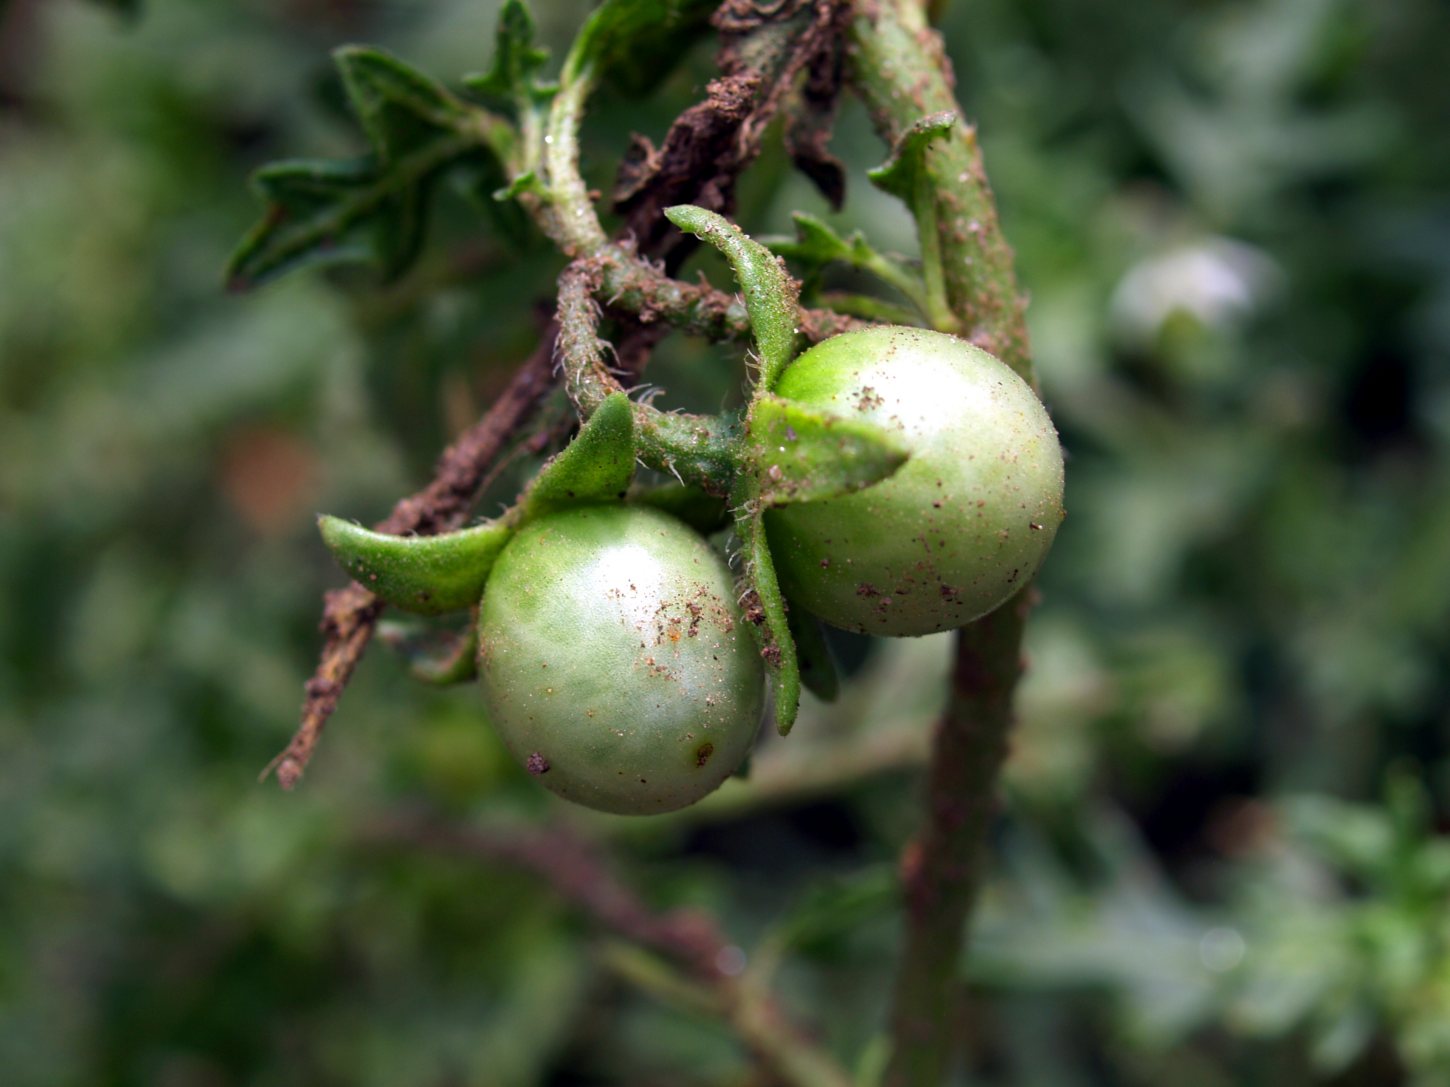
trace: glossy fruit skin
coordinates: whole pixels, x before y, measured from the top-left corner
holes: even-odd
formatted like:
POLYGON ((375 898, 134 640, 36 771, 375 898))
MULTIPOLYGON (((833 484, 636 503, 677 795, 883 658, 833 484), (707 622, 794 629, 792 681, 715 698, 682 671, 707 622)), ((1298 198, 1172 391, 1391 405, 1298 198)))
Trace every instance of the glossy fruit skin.
POLYGON ((658 813, 687 806, 715 789, 738 768, 753 742, 762 716, 763 662, 736 602, 736 592, 728 566, 703 538, 674 518, 648 508, 601 505, 556 512, 524 526, 506 546, 489 578, 480 607, 480 684, 489 715, 516 759, 553 793, 588 807, 621 814, 658 813))
POLYGON ((833 337, 806 351, 784 370, 774 392, 816 409, 876 423, 905 441, 911 457, 890 479, 844 497, 777 508, 767 512, 766 524, 777 569, 786 595, 832 625, 872 634, 910 637, 956 628, 994 609, 1030 580, 1046 555, 1063 516, 1063 461, 1055 428, 1032 388, 997 358, 953 336, 900 326, 881 326, 833 337))

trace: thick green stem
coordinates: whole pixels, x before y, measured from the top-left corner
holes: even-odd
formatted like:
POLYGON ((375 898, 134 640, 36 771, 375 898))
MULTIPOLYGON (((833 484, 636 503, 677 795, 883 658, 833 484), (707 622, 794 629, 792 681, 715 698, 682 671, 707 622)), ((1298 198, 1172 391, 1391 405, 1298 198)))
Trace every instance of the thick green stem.
MULTIPOLYGON (((902 874, 906 901, 905 944, 895 984, 891 1022, 892 1051, 884 1081, 886 1087, 939 1087, 949 1079, 954 1056, 954 1009, 960 994, 959 968, 967 921, 983 876, 985 843, 992 817, 997 782, 1013 719, 1013 696, 1021 670, 1021 639, 1034 591, 1029 586, 1002 608, 958 632, 951 700, 934 733, 925 826, 903 857, 902 874)), ((925 149, 923 174, 930 206, 917 212, 925 257, 938 263, 940 285, 927 281, 935 311, 943 290, 949 314, 933 313, 933 322, 963 335, 1006 362, 1031 383, 1034 379, 1025 323, 1025 303, 1017 287, 1011 251, 1003 237, 972 125, 960 123, 925 149)), ((914 0, 855 0, 848 51, 852 83, 867 104, 879 133, 894 146, 922 117, 947 111, 964 116, 954 97, 939 36, 926 25, 924 9, 914 0)))
POLYGON ((888 1087, 938 1087, 947 1082, 954 1053, 954 1014, 961 992, 959 973, 966 923, 984 875, 986 841, 996 807, 996 784, 1007 753, 1015 685, 1021 673, 1021 638, 1033 591, 1029 588, 994 612, 959 631, 950 701, 935 731, 927 788, 927 817, 922 832, 903 857, 902 874, 906 904, 905 942, 896 979, 891 1025, 893 1050, 884 1084, 888 1087))
MULTIPOLYGON (((935 141, 926 154, 926 177, 934 197, 935 237, 933 244, 939 245, 940 267, 947 299, 962 334, 1030 379, 1031 369, 1025 322, 1025 301, 1017 289, 1012 252, 1001 233, 995 203, 982 163, 975 127, 962 121, 951 134, 935 141)), ((866 103, 878 132, 894 144, 922 117, 949 110, 963 117, 945 74, 945 60, 939 35, 927 26, 922 6, 912 0, 857 0, 849 27, 848 58, 852 84, 866 103)))
POLYGON ((580 171, 578 137, 586 103, 594 82, 591 67, 571 56, 565 65, 559 90, 553 102, 543 139, 542 159, 549 195, 542 208, 542 222, 551 239, 571 258, 597 253, 608 242, 580 171))

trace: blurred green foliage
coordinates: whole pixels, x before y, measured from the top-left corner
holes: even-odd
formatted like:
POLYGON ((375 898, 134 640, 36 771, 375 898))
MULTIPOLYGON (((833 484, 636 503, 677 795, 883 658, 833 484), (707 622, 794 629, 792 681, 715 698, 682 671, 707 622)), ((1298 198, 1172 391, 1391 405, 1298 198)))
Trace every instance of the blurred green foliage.
MULTIPOLYGON (((440 185, 419 263, 390 286, 353 269, 303 273, 241 298, 221 290, 226 255, 258 213, 245 176, 274 158, 360 154, 328 52, 347 40, 381 45, 452 87, 490 62, 497 5, 486 0, 154 0, 134 19, 76 0, 12 0, 0 7, 0 955, 0 1080, 14 1085, 743 1084, 759 1082, 722 1028, 631 993, 602 968, 589 927, 524 876, 366 845, 370 820, 421 800, 465 818, 562 814, 518 772, 481 720, 472 691, 416 688, 379 647, 350 688, 304 787, 288 796, 254 779, 287 737, 314 651, 318 592, 339 580, 312 531, 316 509, 370 521, 424 480, 437 449, 478 414, 532 344, 559 259, 440 185)), ((1447 8, 1435 1, 1247 0, 1112 6, 1050 0, 963 0, 945 11, 947 40, 1021 266, 1044 393, 1069 449, 1068 520, 1046 569, 991 885, 968 962, 973 1083, 1008 1085, 1446 1084, 1450 1071, 1450 142, 1443 127, 1447 8)), ((708 905, 749 952, 784 953, 779 985, 844 1060, 870 1067, 897 936, 891 863, 918 818, 914 774, 891 770, 800 800, 753 801, 748 782, 676 820, 601 823, 654 905, 708 905)), ((853 674, 840 710, 810 703, 788 742, 828 754, 871 732, 922 733, 939 701, 947 646, 930 639, 889 645, 841 641, 853 674)), ((858 106, 846 106, 833 147, 852 179, 846 210, 837 216, 773 148, 743 185, 739 221, 753 233, 791 234, 796 209, 887 252, 912 250, 910 218, 863 175, 884 157, 858 106)), ((615 81, 586 124, 586 169, 604 192, 631 130, 657 139, 711 74, 704 40, 647 89, 615 81)), ((738 358, 674 337, 650 375, 676 404, 714 407, 739 391, 738 358)), ((561 1, 536 6, 541 36, 560 56, 584 9, 561 1)), ((521 465, 488 498, 494 510, 521 478, 521 465)))

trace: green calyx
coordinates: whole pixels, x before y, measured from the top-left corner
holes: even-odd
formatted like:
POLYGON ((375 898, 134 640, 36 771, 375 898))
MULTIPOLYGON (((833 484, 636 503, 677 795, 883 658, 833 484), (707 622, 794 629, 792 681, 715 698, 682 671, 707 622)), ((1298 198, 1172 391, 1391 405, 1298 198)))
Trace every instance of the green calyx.
MULTIPOLYGON (((320 523, 325 541, 345 570, 386 603, 408 611, 433 614, 469 609, 480 600, 496 560, 516 531, 533 520, 571 507, 632 502, 671 512, 704 534, 731 522, 742 547, 741 594, 751 629, 772 681, 777 730, 788 733, 797 715, 803 676, 811 689, 829 697, 836 681, 812 617, 792 614, 778 579, 763 520, 768 509, 846 496, 889 478, 907 461, 907 451, 893 434, 876 424, 808 408, 772 392, 794 356, 800 321, 796 285, 779 258, 720 215, 694 206, 668 208, 669 219, 718 249, 731 264, 745 297, 758 365, 753 393, 744 411, 721 418, 670 415, 630 401, 618 387, 580 410, 594 407, 572 443, 546 464, 513 506, 495 521, 436 536, 394 537, 326 516, 320 523), (661 472, 689 463, 689 483, 630 492, 637 456, 661 472), (717 453, 714 461, 701 455, 701 442, 717 453)), ((590 316, 588 294, 582 291, 560 342, 566 368, 589 368, 603 393, 611 384, 590 316), (582 345, 579 359, 569 345, 582 345)), ((424 669, 454 678, 450 660, 424 669)))
POLYGON ((489 570, 511 535, 512 526, 503 519, 436 536, 397 536, 373 531, 333 516, 322 515, 317 523, 324 542, 347 574, 389 605, 414 613, 433 615, 463 610, 477 603, 489 570))
MULTIPOLYGON (((764 526, 764 512, 771 507, 835 497, 868 487, 894 474, 908 458, 904 447, 878 426, 807 409, 773 396, 771 391, 793 357, 800 321, 797 286, 778 257, 719 214, 686 204, 665 210, 672 223, 713 245, 729 261, 740 284, 751 323, 759 369, 743 429, 735 444, 735 476, 729 492, 744 563, 741 581, 749 619, 773 683, 775 724, 783 736, 792 728, 799 706, 803 672, 796 637, 812 620, 802 615, 792 630, 792 617, 777 577, 764 526)), ((819 641, 811 640, 810 682, 829 694, 835 684, 819 641)))
POLYGON ((572 506, 617 502, 626 497, 635 465, 635 437, 631 404, 621 392, 608 396, 568 446, 545 465, 518 502, 496 520, 452 532, 429 536, 399 536, 373 531, 326 514, 318 520, 324 541, 346 573, 389 605, 415 613, 432 615, 464 610, 477 605, 496 559, 516 530, 536 518, 572 506))

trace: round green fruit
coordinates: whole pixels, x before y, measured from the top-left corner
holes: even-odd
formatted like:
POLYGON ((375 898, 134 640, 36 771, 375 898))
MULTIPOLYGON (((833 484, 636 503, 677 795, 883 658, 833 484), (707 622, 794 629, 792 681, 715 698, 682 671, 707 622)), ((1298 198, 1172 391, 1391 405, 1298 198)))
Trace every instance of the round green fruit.
POLYGON ((994 356, 950 335, 907 327, 882 326, 832 337, 805 352, 784 370, 773 392, 810 408, 876 423, 902 440, 911 455, 900 471, 878 484, 844 497, 780 507, 767 512, 766 525, 777 570, 788 597, 832 625, 867 633, 900 636, 922 635, 958 627, 996 608, 1034 576, 1063 518, 1063 461, 1055 428, 1032 388, 994 356))
POLYGON ((528 524, 505 547, 489 577, 479 611, 481 689, 491 718, 514 756, 549 789, 564 798, 602 811, 631 814, 658 813, 690 805, 718 787, 742 762, 756 735, 763 703, 762 662, 738 606, 729 568, 704 539, 673 517, 645 508, 597 505, 555 513, 528 524))

